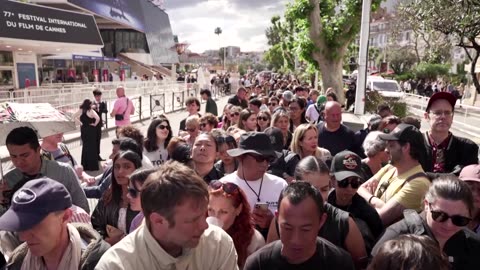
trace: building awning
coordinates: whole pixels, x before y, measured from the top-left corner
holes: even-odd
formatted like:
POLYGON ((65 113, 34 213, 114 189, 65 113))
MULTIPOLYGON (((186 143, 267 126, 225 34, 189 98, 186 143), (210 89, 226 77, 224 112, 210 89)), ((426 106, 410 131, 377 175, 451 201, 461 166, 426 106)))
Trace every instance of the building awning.
POLYGON ((2 5, 0 5, 0 23, 0 48, 12 48, 12 50, 18 50, 33 51, 38 53, 73 52, 95 51, 104 46, 97 26, 94 17, 90 15, 36 5, 10 1, 2 1, 2 5))

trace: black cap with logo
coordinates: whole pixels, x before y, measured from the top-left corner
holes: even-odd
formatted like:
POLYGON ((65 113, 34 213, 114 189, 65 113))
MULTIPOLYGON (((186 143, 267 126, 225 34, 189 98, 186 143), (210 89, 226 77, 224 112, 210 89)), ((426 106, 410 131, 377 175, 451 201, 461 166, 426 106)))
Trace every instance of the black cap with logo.
POLYGON ((337 181, 341 181, 347 178, 352 176, 360 178, 362 180, 364 180, 363 174, 361 170, 361 158, 356 154, 348 150, 344 150, 344 151, 337 153, 333 158, 331 166, 331 172, 334 176, 337 181))

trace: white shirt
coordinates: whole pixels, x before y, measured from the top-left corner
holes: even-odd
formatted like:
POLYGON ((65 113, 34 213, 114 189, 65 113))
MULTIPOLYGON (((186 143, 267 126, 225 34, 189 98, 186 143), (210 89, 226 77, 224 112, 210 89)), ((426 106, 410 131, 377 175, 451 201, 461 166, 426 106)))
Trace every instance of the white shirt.
POLYGON ((262 182, 262 178, 254 181, 247 181, 238 177, 236 170, 235 172, 225 176, 219 181, 224 182, 230 182, 235 184, 243 190, 247 197, 251 209, 253 212, 254 207, 257 202, 267 203, 270 211, 274 214, 278 207, 278 199, 281 192, 288 184, 285 180, 281 178, 271 174, 265 173, 263 179, 263 184, 262 182))
POLYGON ((158 167, 168 160, 168 152, 164 147, 162 144, 156 151, 148 152, 145 148, 143 152, 146 157, 150 160, 154 167, 158 167))
POLYGON ((315 109, 315 104, 311 104, 307 109, 306 112, 306 116, 310 123, 311 122, 317 121, 319 114, 316 108, 315 109))

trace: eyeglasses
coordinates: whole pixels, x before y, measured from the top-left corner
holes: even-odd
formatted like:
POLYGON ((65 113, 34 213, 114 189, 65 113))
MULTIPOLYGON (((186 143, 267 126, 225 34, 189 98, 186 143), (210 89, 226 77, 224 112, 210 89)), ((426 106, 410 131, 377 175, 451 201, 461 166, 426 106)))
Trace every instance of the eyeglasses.
POLYGON ((216 138, 216 142, 219 144, 227 143, 231 143, 236 142, 233 136, 229 135, 225 136, 220 136, 216 138))
POLYGON ((453 112, 451 111, 431 111, 430 113, 437 117, 441 116, 443 115, 448 117, 453 115, 453 112))
POLYGON ((249 156, 255 159, 258 163, 262 163, 262 162, 266 161, 270 163, 274 161, 276 159, 272 157, 268 157, 259 155, 247 154, 247 156, 249 156))
POLYGON ((167 129, 168 129, 169 126, 167 125, 161 125, 161 124, 157 126, 157 128, 162 130, 167 129))
POLYGON ((432 215, 433 220, 443 223, 449 219, 451 219, 452 224, 459 227, 463 227, 467 225, 471 220, 471 218, 466 217, 459 215, 453 215, 451 216, 446 213, 442 211, 436 211, 432 210, 432 207, 430 203, 429 205, 430 211, 432 215))
POLYGON ((209 187, 214 191, 221 189, 223 189, 224 192, 228 194, 234 194, 234 192, 238 191, 239 187, 236 184, 229 182, 224 183, 218 180, 214 180, 209 183, 209 187))
POLYGON ((236 113, 231 113, 230 115, 231 117, 238 116, 239 116, 240 113, 238 112, 234 112, 236 113))
POLYGON ((350 177, 343 180, 339 181, 338 180, 337 186, 341 188, 346 188, 350 185, 353 189, 358 189, 361 183, 360 179, 359 179, 356 177, 350 177))
POLYGON ((128 190, 128 194, 133 198, 135 199, 136 198, 139 196, 140 191, 134 188, 129 186, 127 189, 128 190))
POLYGON ((263 117, 259 116, 258 115, 257 120, 268 121, 269 120, 268 117, 263 117))

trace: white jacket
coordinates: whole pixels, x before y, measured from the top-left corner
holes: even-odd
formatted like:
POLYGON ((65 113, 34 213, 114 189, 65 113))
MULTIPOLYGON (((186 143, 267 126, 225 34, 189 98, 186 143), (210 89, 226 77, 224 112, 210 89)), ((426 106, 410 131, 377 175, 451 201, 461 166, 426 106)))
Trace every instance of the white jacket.
POLYGON ((97 270, 151 270, 149 269, 161 270, 238 270, 237 261, 237 255, 233 241, 227 233, 217 226, 211 226, 205 231, 200 240, 198 246, 192 249, 185 249, 183 253, 180 257, 174 258, 163 249, 153 237, 144 224, 140 228, 125 237, 118 243, 112 247, 104 254, 95 268, 97 270))

